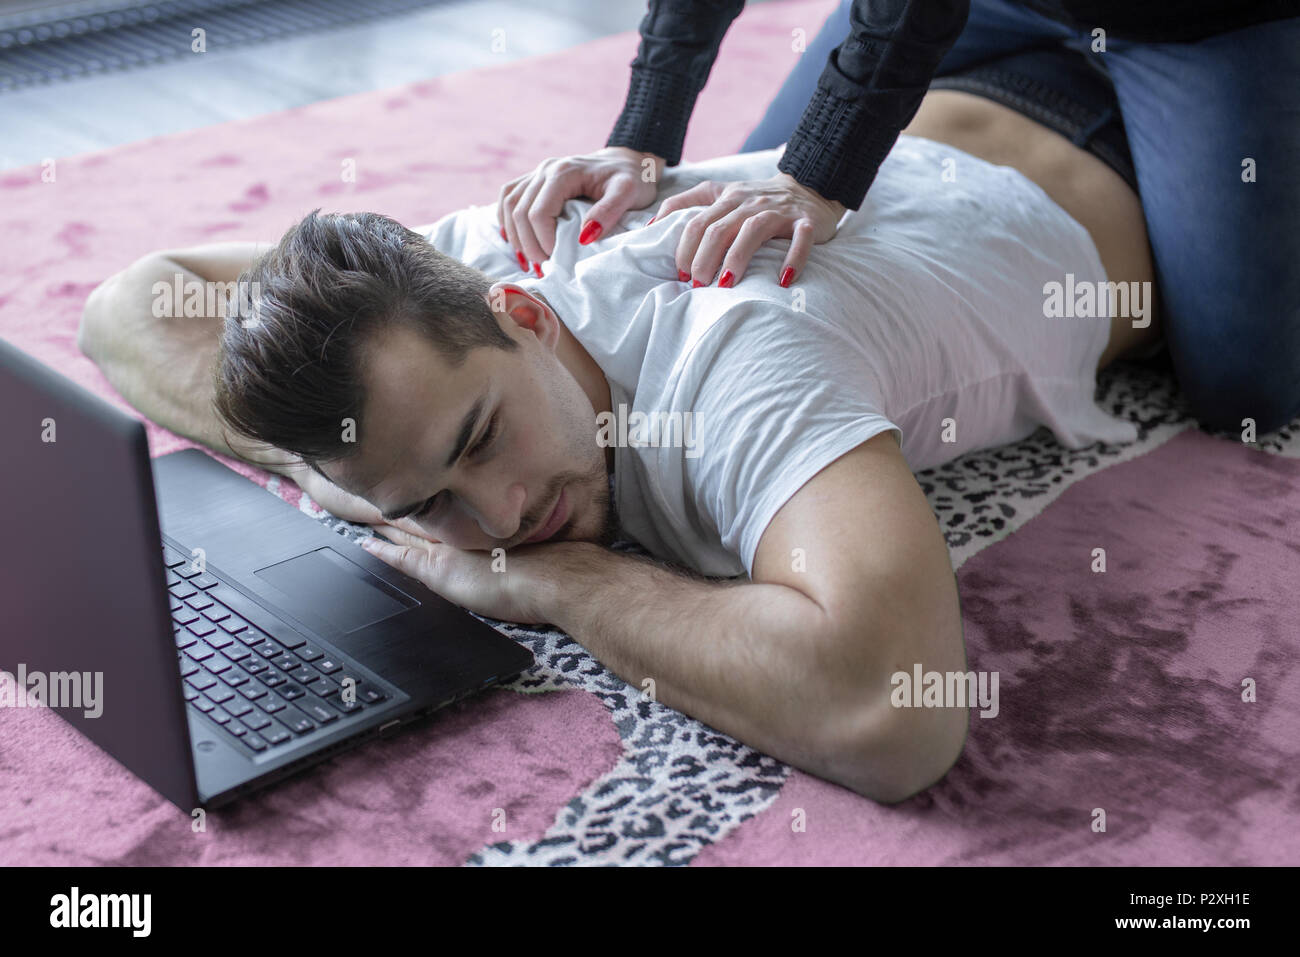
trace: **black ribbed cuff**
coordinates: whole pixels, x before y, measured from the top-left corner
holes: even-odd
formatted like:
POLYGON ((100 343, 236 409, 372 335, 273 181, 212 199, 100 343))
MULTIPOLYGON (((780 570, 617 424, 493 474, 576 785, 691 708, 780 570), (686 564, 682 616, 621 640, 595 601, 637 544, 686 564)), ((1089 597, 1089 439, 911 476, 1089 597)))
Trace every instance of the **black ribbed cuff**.
POLYGON ((699 91, 690 77, 634 66, 625 105, 605 145, 622 146, 664 157, 667 167, 679 164, 685 134, 699 91))
POLYGON ((778 164, 778 169, 830 200, 838 201, 848 209, 858 210, 882 163, 896 141, 901 128, 915 111, 917 97, 901 97, 898 90, 876 91, 850 99, 841 97, 819 84, 778 164))

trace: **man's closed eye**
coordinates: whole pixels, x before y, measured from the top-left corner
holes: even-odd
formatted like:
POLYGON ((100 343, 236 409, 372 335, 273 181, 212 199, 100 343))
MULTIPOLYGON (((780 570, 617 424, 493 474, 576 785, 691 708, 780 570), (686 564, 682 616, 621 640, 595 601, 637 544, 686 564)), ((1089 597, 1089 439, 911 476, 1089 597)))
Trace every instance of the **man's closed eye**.
MULTIPOLYGON (((484 454, 495 440, 498 435, 499 413, 492 417, 487 430, 479 441, 469 453, 470 459, 478 459, 484 454)), ((447 493, 441 492, 429 499, 421 509, 412 516, 417 519, 426 518, 434 514, 443 505, 447 493)))

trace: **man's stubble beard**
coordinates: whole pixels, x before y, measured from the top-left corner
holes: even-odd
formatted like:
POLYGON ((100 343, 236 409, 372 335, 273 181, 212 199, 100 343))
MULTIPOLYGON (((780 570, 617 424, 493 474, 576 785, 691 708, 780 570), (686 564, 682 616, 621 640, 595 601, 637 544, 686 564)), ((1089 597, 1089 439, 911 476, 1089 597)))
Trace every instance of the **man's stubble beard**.
POLYGON ((621 526, 615 503, 611 494, 609 475, 602 466, 601 471, 602 482, 596 495, 597 506, 603 514, 603 521, 597 537, 597 543, 608 548, 621 538, 621 526))
POLYGON ((591 501, 598 517, 598 526, 592 533, 572 540, 581 540, 590 541, 607 548, 620 540, 621 526, 610 488, 610 476, 605 467, 603 454, 601 460, 587 475, 584 483, 593 489, 591 501))

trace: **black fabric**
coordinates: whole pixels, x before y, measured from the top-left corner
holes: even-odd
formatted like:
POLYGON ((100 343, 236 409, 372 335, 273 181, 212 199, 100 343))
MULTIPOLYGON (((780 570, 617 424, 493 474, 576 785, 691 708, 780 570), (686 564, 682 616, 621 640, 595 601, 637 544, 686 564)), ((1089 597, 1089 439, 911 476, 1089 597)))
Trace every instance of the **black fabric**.
POLYGON ((744 0, 649 0, 647 12, 639 25, 641 39, 636 57, 631 62, 631 78, 626 103, 605 146, 624 146, 663 157, 669 167, 679 164, 682 144, 695 101, 706 82, 724 34, 744 6, 744 0))
POLYGON ((1121 176, 1136 193, 1138 188, 1131 154, 1115 91, 1105 72, 1093 66, 1084 53, 1058 44, 1007 55, 935 77, 931 89, 953 89, 984 96, 1011 108, 1069 138, 1077 146, 1094 154, 1121 176))
POLYGON ((1018 0, 1023 6, 1080 30, 1105 29, 1108 38, 1135 40, 1146 42, 1190 42, 1269 20, 1300 15, 1300 2, 1296 0, 1118 0, 1018 0))
MULTIPOLYGON (((916 111, 942 58, 955 42, 967 19, 971 0, 854 0, 850 13, 851 35, 829 55, 815 91, 777 167, 827 198, 857 210, 885 156, 916 111)), ((743 0, 648 0, 626 103, 606 144, 625 146, 663 157, 669 166, 678 165, 688 120, 710 71, 725 32, 744 6, 743 0)), ((1109 39, 1182 42, 1201 38, 1266 20, 1297 15, 1297 0, 1024 0, 1023 5, 1078 29, 1103 26, 1109 39)))
POLYGON ((854 3, 850 11, 851 35, 830 54, 815 91, 778 164, 778 170, 850 209, 858 209, 881 163, 919 107, 935 70, 964 27, 968 8, 967 0, 873 0, 854 3))

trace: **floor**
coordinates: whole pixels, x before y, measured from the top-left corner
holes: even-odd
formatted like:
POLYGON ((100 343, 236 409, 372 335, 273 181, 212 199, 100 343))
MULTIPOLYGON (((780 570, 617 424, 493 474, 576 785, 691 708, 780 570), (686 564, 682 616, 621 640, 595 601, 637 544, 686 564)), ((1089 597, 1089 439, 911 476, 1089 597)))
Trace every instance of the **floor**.
MULTIPOLYGON (((501 62, 552 53, 614 33, 637 30, 647 0, 442 0, 420 10, 363 23, 183 57, 169 62, 0 93, 0 170, 106 148, 152 136, 205 126, 501 62)), ((75 3, 40 3, 33 0, 0 0, 0 26, 35 11, 107 6, 103 0, 75 3)), ((626 76, 608 79, 625 85, 626 76)))

